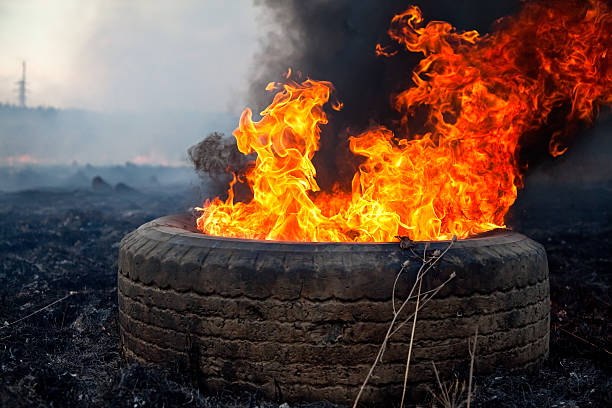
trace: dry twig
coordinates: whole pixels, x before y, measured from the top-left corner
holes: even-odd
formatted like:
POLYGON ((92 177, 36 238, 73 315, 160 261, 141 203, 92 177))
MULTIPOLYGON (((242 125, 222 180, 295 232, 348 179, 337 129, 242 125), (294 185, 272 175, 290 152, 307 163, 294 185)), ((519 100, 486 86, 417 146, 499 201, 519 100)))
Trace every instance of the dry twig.
POLYGON ((448 387, 441 382, 437 368, 434 362, 432 360, 432 364, 438 385, 440 389, 440 396, 432 392, 434 399, 440 403, 445 408, 461 408, 465 404, 465 400, 462 401, 461 397, 465 391, 465 381, 461 385, 458 380, 457 380, 448 387))
POLYGON ((0 330, 11 327, 12 326, 33 316, 47 309, 56 304, 61 302, 78 293, 80 293, 76 291, 70 291, 67 295, 31 313, 17 320, 0 327, 0 330))
POLYGON ((561 331, 593 347, 608 354, 612 355, 612 352, 608 350, 605 348, 601 347, 582 337, 563 328, 564 327, 557 326, 556 328, 561 331))
POLYGON ((468 343, 468 349, 470 356, 470 363, 469 380, 468 387, 467 404, 467 408, 471 408, 470 407, 472 392, 472 388, 473 370, 475 358, 476 350, 478 335, 478 325, 476 328, 473 344, 468 343))
POLYGON ((468 350, 470 357, 470 369, 469 374, 467 394, 464 399, 463 395, 465 392, 465 380, 460 384, 458 379, 448 387, 443 383, 441 382, 437 368, 434 362, 432 360, 432 364, 439 390, 439 394, 434 393, 431 389, 429 391, 434 399, 434 405, 436 401, 441 404, 443 408, 461 408, 466 404, 466 408, 470 408, 472 393, 472 389, 473 369, 475 360, 477 339, 478 337, 478 328, 477 326, 473 341, 468 338, 468 350))
POLYGON ((414 329, 416 321, 416 316, 419 310, 455 276, 454 271, 449 278, 435 289, 422 293, 420 292, 423 278, 439 261, 444 256, 457 240, 455 235, 452 240, 443 252, 436 250, 430 258, 427 258, 428 243, 425 247, 421 265, 419 269, 414 283, 408 295, 397 310, 395 304, 395 291, 399 277, 409 265, 408 261, 404 262, 394 282, 392 296, 392 301, 393 317, 376 357, 367 375, 362 384, 353 404, 353 408, 357 407, 361 396, 379 361, 381 361, 388 342, 392 335, 411 318, 413 318, 413 324, 405 374, 404 387, 402 398, 402 405, 404 399, 412 347, 414 336, 414 329), (398 318, 413 296, 414 292, 418 287, 418 292, 416 296, 417 300, 415 311, 411 314, 394 330, 395 324, 398 318), (420 296, 426 293, 431 294, 420 304, 420 296))
MULTIPOLYGON (((414 338, 418 309, 419 311, 419 305, 421 293, 422 283, 422 277, 418 276, 415 280, 419 282, 418 287, 416 302, 412 327, 411 330, 411 335, 409 344, 409 348, 407 356, 406 365, 404 376, 402 395, 400 406, 400 408, 403 408, 405 399, 405 395, 407 386, 407 381, 409 370, 414 338)), ((426 252, 429 245, 425 244, 423 259, 426 259, 426 252)))

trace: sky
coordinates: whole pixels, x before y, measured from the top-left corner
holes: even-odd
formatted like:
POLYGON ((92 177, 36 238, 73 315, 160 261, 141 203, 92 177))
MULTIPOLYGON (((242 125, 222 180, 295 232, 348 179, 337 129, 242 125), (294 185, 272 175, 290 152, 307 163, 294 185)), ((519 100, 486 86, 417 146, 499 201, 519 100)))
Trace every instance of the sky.
POLYGON ((133 112, 179 110, 237 113, 243 110, 249 69, 258 44, 257 11, 252 4, 252 0, 184 0, 168 1, 124 0, 0 0, 0 102, 17 103, 16 82, 21 78, 21 60, 27 61, 28 105, 86 109, 102 112, 133 112))

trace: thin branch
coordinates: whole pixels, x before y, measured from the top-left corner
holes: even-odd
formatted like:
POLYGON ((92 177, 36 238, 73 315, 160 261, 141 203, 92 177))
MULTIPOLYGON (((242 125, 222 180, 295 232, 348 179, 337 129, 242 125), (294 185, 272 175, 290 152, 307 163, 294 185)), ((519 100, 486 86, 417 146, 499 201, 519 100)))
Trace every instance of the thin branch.
POLYGON ((377 364, 381 359, 386 346, 386 344, 390 336, 391 331, 395 322, 397 318, 398 314, 396 313, 393 318, 391 323, 389 326, 382 344, 375 359, 375 360, 362 384, 358 394, 354 402, 353 408, 357 408, 357 405, 365 387, 370 379, 377 364))
POLYGON ((595 344, 584 338, 573 333, 561 327, 556 327, 560 330, 587 344, 593 347, 603 351, 608 354, 612 354, 612 352, 611 352, 605 348, 598 346, 595 344))
MULTIPOLYGON (((448 279, 434 289, 423 293, 433 293, 424 300, 419 308, 420 311, 440 290, 449 282, 456 277, 456 273, 452 272, 448 279)), ((397 333, 413 316, 414 313, 412 313, 401 323, 394 329, 389 337, 391 337, 397 333)))
MULTIPOLYGON (((392 321, 391 326, 393 326, 396 320, 395 317, 399 315, 408 302, 413 296, 412 295, 418 283, 418 280, 423 278, 440 259, 444 256, 457 240, 456 236, 453 236, 453 238, 445 250, 440 254, 436 257, 430 260, 426 260, 424 257, 424 262, 417 273, 417 278, 408 296, 403 303, 400 308, 397 312, 392 321), (428 266, 422 273, 422 271, 426 264, 428 266)), ((443 286, 456 276, 456 272, 452 272, 450 277, 444 282, 436 288, 427 292, 433 292, 426 302, 423 302, 423 306, 427 302, 437 293, 441 290, 443 286)), ((392 335, 398 331, 400 327, 404 325, 413 315, 407 316, 407 318, 397 329, 393 331, 392 335)), ((426 251, 428 244, 426 242, 426 247, 424 252, 426 251)))
POLYGON ((419 282, 419 286, 417 294, 416 304, 415 308, 414 317, 411 334, 408 353, 406 363, 406 367, 405 371, 404 378, 403 388, 401 401, 400 408, 403 408, 405 399, 406 388, 412 350, 416 324, 418 309, 419 311, 419 304, 421 292, 422 282, 422 278, 416 277, 419 282))
MULTIPOLYGON (((417 273, 417 277, 408 295, 397 311, 394 304, 396 282, 400 278, 396 277, 392 293, 393 309, 393 317, 387 331, 376 357, 362 384, 353 404, 353 408, 357 408, 358 403, 369 380, 372 376, 374 370, 379 361, 381 361, 389 339, 397 330, 392 331, 398 317, 409 302, 417 286, 420 286, 423 278, 432 267, 444 256, 457 240, 455 235, 447 247, 442 253, 437 254, 431 259, 426 259, 428 243, 425 244, 423 258, 423 262, 417 273)), ((448 281, 448 280, 434 290, 432 294, 426 301, 430 300, 448 281)), ((423 302, 422 306, 417 305, 414 314, 427 302, 423 302)), ((404 265, 398 273, 399 276, 403 271, 404 265)), ((449 280, 455 277, 454 271, 449 280)))
POLYGON ((395 315, 397 314, 395 306, 395 296, 396 286, 399 279, 404 270, 407 265, 406 262, 407 262, 406 260, 403 264, 394 281, 392 292, 392 304, 393 314, 395 315))
POLYGON ((473 345, 470 344, 468 339, 468 350, 471 358, 470 363, 470 367, 468 385, 467 404, 467 408, 471 408, 470 407, 472 392, 472 386, 473 370, 476 352, 476 348, 478 336, 478 326, 476 326, 476 330, 474 338, 473 345))
POLYGON ((78 293, 80 292, 76 291, 70 291, 68 294, 61 298, 35 311, 19 319, 8 324, 3 325, 5 326, 0 327, 0 330, 8 328, 33 316, 47 309, 56 304, 61 302, 78 293))
POLYGON ((432 392, 432 394, 438 401, 442 403, 443 406, 448 407, 450 403, 450 400, 446 386, 442 384, 439 375, 437 368, 434 362, 432 360, 432 364, 438 385, 440 389, 441 393, 441 397, 432 392))
MULTIPOLYGON (((429 295, 429 294, 433 293, 434 295, 447 283, 453 278, 449 278, 438 287, 425 291, 421 292, 421 296, 429 295)), ((415 299, 417 295, 413 295, 408 298, 408 300, 415 299)), ((450 275, 454 278, 456 274, 454 272, 450 275)), ((394 307, 393 312, 396 315, 396 311, 394 307)), ((412 315, 411 314, 408 318, 412 317, 412 315)), ((395 290, 395 283, 394 285, 394 292, 395 290)), ((393 297, 394 299, 394 295, 393 293, 393 297)), ((400 273, 402 272, 401 270, 400 273)))

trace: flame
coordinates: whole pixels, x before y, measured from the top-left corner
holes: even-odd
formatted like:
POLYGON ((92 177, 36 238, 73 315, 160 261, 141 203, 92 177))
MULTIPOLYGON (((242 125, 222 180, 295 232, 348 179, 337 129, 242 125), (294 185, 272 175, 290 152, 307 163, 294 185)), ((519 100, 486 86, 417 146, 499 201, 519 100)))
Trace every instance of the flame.
MULTIPOLYGON (((398 234, 416 240, 444 240, 456 235, 460 238, 504 226, 504 216, 515 200, 522 181, 518 156, 521 138, 547 124, 552 111, 568 104, 567 120, 592 122, 600 106, 612 104, 612 68, 607 55, 612 45, 612 14, 605 2, 594 0, 584 3, 566 0, 548 8, 544 2, 526 4, 518 15, 501 21, 499 30, 482 37, 476 30, 459 33, 448 23, 434 21, 424 25, 421 12, 416 5, 393 17, 388 34, 400 47, 424 56, 412 74, 414 86, 394 96, 393 105, 402 115, 402 131, 396 134, 381 125, 349 139, 350 151, 365 159, 352 179, 352 192, 321 192, 316 181, 316 170, 311 161, 318 148, 321 128, 328 120, 323 108, 329 101, 333 88, 331 83, 309 79, 301 83, 288 80, 283 84, 270 83, 267 90, 278 90, 271 105, 261 113, 261 120, 253 121, 251 109, 245 109, 234 135, 243 154, 257 153, 257 160, 245 178, 254 195, 250 202, 234 202, 235 177, 230 186, 228 199, 207 201, 197 222, 198 229, 207 234, 252 239, 305 241, 376 242, 393 241, 398 234), (426 108, 425 126, 418 131, 410 130, 416 111, 426 108)), ((563 132, 555 132, 549 142, 550 153, 556 157, 567 150, 563 132)), ((377 45, 376 54, 389 57, 399 52, 377 45)), ((339 109, 342 105, 333 101, 332 106, 339 109)))

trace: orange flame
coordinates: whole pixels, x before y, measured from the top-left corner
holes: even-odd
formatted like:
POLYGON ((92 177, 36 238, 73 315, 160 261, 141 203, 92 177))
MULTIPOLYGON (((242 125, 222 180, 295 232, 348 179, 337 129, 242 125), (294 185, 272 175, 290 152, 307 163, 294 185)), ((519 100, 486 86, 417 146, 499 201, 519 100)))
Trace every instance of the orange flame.
MULTIPOLYGON (((320 126, 328 122, 322 107, 328 102, 333 89, 331 83, 309 79, 301 83, 270 84, 267 89, 281 88, 268 108, 261 113, 262 120, 253 122, 251 110, 245 109, 235 134, 241 153, 257 153, 255 165, 245 177, 254 195, 250 203, 234 202, 234 177, 226 202, 217 198, 206 203, 197 222, 197 228, 206 234, 241 238, 302 241, 375 242, 393 241, 400 234, 415 240, 441 240, 456 235, 460 238, 504 226, 504 216, 514 202, 522 180, 517 158, 520 138, 546 124, 550 114, 565 103, 569 106, 568 121, 592 121, 600 106, 612 104, 612 66, 606 57, 612 45, 612 13, 604 2, 596 0, 583 3, 568 0, 549 8, 542 3, 527 4, 518 16, 502 21, 502 28, 490 35, 481 36, 475 31, 457 33, 449 23, 431 22, 424 26, 421 12, 415 5, 392 19, 388 35, 406 50, 424 54, 412 76, 414 86, 394 96, 394 107, 403 114, 403 129, 407 129, 417 109, 427 108, 425 131, 397 134, 381 126, 349 138, 350 150, 365 159, 353 179, 351 192, 320 193, 311 159, 319 146, 320 126)), ((551 155, 558 156, 566 150, 562 132, 556 132, 549 141, 551 155)), ((378 45, 377 55, 391 56, 398 52, 378 45)))

